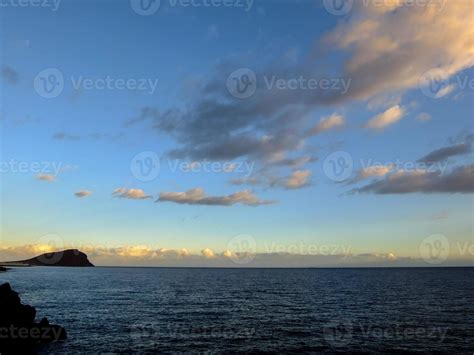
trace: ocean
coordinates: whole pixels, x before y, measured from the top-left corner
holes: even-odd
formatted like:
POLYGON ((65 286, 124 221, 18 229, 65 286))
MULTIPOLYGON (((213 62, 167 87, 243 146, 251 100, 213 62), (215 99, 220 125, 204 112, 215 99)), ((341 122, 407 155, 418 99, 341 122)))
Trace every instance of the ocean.
POLYGON ((8 272, 0 274, 0 283, 9 282, 20 295, 24 303, 37 307, 37 319, 46 316, 51 322, 64 326, 68 333, 68 341, 42 348, 43 353, 99 353, 201 352, 212 353, 258 352, 376 352, 443 352, 473 354, 474 347, 474 268, 326 269, 213 269, 173 268, 58 268, 35 267, 31 268, 15 268, 8 272))

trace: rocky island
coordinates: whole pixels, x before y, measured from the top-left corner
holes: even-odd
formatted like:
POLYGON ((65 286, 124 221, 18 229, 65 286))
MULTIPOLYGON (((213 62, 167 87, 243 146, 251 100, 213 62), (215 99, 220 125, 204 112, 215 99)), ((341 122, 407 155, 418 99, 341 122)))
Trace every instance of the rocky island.
POLYGON ((1 263, 5 266, 11 265, 20 266, 50 266, 73 267, 95 267, 88 259, 86 254, 76 249, 70 249, 62 251, 47 253, 40 255, 30 259, 1 263))
POLYGON ((0 354, 35 354, 39 346, 50 343, 65 340, 67 336, 65 329, 57 325, 51 325, 47 319, 43 318, 40 322, 36 322, 36 309, 28 305, 23 305, 17 292, 12 290, 10 284, 7 283, 0 286, 0 354))

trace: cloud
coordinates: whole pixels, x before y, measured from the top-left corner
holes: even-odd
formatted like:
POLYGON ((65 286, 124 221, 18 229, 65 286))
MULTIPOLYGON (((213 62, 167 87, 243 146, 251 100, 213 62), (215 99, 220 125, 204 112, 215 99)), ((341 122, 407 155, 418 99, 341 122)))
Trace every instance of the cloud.
MULTIPOLYGON (((271 62, 251 66, 252 62, 261 63, 258 53, 220 61, 199 85, 200 96, 189 97, 185 105, 159 110, 153 107, 144 107, 136 117, 128 121, 127 125, 147 122, 158 132, 170 135, 179 146, 168 152, 171 157, 194 161, 209 160, 228 160, 243 158, 265 162, 275 155, 288 155, 304 149, 309 120, 316 110, 324 106, 342 105, 357 100, 369 100, 378 96, 399 97, 404 91, 419 88, 420 79, 429 69, 438 68, 444 70, 451 76, 473 65, 474 59, 472 48, 474 30, 471 4, 463 1, 448 1, 440 14, 431 6, 415 6, 405 5, 386 7, 384 12, 378 7, 356 6, 356 12, 348 20, 343 22, 318 43, 325 51, 315 52, 311 47, 289 62, 284 60, 284 56, 271 62), (287 80, 297 77, 310 78, 332 77, 351 82, 347 90, 272 90, 264 85, 264 79, 272 77, 287 80), (229 75, 244 64, 256 73, 257 80, 255 93, 246 99, 236 99, 229 93, 226 82, 229 75), (334 52, 341 52, 346 61, 332 73, 321 72, 321 67, 315 64, 314 56, 324 56, 328 51, 327 61, 334 52), (439 28, 443 28, 443 34, 439 34, 439 28)), ((396 122, 404 115, 404 109, 396 103, 387 111, 368 123, 369 128, 380 129, 396 122)), ((331 128, 337 120, 333 119, 327 125, 310 124, 318 131, 331 128)))
POLYGON ((127 189, 122 187, 115 190, 114 190, 112 194, 114 197, 130 199, 138 200, 151 199, 152 197, 151 195, 147 195, 142 189, 127 189))
POLYGON ((96 132, 87 134, 72 134, 64 132, 58 132, 52 135, 52 140, 73 141, 86 140, 93 141, 97 141, 102 139, 106 139, 117 140, 123 137, 123 133, 112 134, 96 132))
POLYGON ((365 6, 360 3, 355 14, 328 35, 325 41, 330 45, 334 45, 343 50, 349 51, 351 55, 345 65, 345 75, 353 79, 349 93, 352 98, 365 99, 384 92, 399 92, 419 87, 420 79, 427 72, 433 69, 441 70, 452 76, 474 64, 474 52, 471 47, 474 40, 474 20, 472 16, 472 3, 468 1, 442 1, 444 6, 442 10, 427 1, 426 6, 415 6, 401 1, 389 3, 393 6, 365 6))
POLYGON ((357 174, 356 177, 350 180, 349 183, 354 183, 374 177, 382 177, 386 175, 392 171, 393 170, 393 166, 389 165, 388 166, 382 165, 376 165, 361 169, 357 174))
POLYGON ((210 249, 208 248, 206 248, 202 250, 201 253, 204 257, 209 259, 215 257, 215 253, 210 249))
POLYGON ((279 177, 268 171, 268 169, 262 169, 259 173, 253 176, 249 177, 239 178, 230 180, 230 184, 238 186, 244 185, 257 186, 261 186, 265 188, 276 188, 274 187, 289 189, 299 189, 310 185, 311 183, 310 179, 312 174, 310 170, 295 170, 288 176, 279 177))
POLYGON ((73 135, 63 132, 57 132, 59 133, 55 133, 52 137, 52 139, 57 140, 68 140, 73 141, 80 140, 81 138, 81 137, 77 135, 73 135))
POLYGON ((1 75, 4 80, 8 83, 13 85, 17 83, 19 80, 19 76, 18 72, 11 67, 9 66, 3 66, 1 70, 1 75))
POLYGON ((50 174, 45 174, 41 173, 36 175, 36 179, 39 180, 43 181, 52 182, 56 181, 56 175, 50 174))
POLYGON ((172 202, 180 204, 219 206, 230 206, 236 204, 241 204, 249 206, 255 206, 272 204, 276 201, 261 200, 254 196, 251 191, 247 190, 241 191, 230 195, 222 196, 207 196, 202 188, 197 188, 182 192, 162 192, 156 202, 172 202))
POLYGON ((307 164, 312 163, 318 161, 318 158, 310 155, 301 156, 292 158, 286 157, 285 154, 275 154, 267 159, 265 163, 265 168, 272 167, 288 167, 294 169, 299 168, 307 164))
POLYGON ((446 211, 442 211, 438 213, 436 213, 430 216, 430 219, 433 220, 444 220, 449 218, 449 213, 446 211))
POLYGON ((398 105, 395 105, 388 109, 384 112, 370 119, 364 127, 377 130, 381 130, 388 126, 393 124, 399 121, 405 114, 405 109, 398 105))
POLYGON ((451 157, 469 154, 472 150, 471 144, 467 143, 463 143, 445 147, 441 148, 433 151, 428 154, 417 161, 424 163, 431 164, 444 161, 451 157))
POLYGON ((435 98, 440 98, 444 97, 448 95, 452 92, 453 92, 456 87, 456 85, 452 84, 448 85, 447 85, 441 89, 436 93, 435 98))
POLYGON ((432 119, 432 116, 429 114, 425 112, 421 112, 423 113, 418 114, 416 118, 418 121, 422 121, 424 122, 428 121, 432 119))
POLYGON ((239 186, 244 185, 251 185, 256 186, 260 184, 261 184, 262 181, 258 178, 246 177, 244 178, 239 178, 230 180, 230 183, 233 185, 239 186))
POLYGON ((294 171, 288 179, 284 182, 284 186, 288 189, 298 189, 309 185, 310 181, 311 173, 311 171, 307 170, 297 170, 299 171, 294 171))
POLYGON ((410 171, 400 170, 392 174, 387 175, 384 179, 373 182, 363 187, 351 190, 348 194, 359 193, 392 194, 423 193, 474 193, 474 165, 457 166, 450 172, 443 174, 437 171, 418 170, 410 171))
MULTIPOLYGON (((278 251, 252 252, 251 257, 247 259, 247 254, 229 250, 221 252, 216 252, 210 248, 205 248, 195 254, 185 248, 179 249, 172 249, 143 245, 115 246, 85 245, 66 245, 62 249, 78 249, 86 253, 94 264, 100 266, 157 266, 180 267, 313 267, 372 267, 427 266, 426 262, 418 258, 400 256, 393 252, 379 253, 370 252, 358 253, 353 253, 350 246, 342 246, 334 245, 325 247, 325 253, 318 253, 319 245, 308 245, 309 250, 317 250, 313 253, 303 251, 294 253, 278 251), (242 262, 235 263, 235 260, 248 260, 248 263, 242 262)), ((33 257, 46 252, 60 251, 59 249, 48 245, 7 246, 3 245, 0 248, 0 261, 21 260, 33 257)), ((462 265, 473 265, 473 258, 463 258, 458 256, 449 258, 443 265, 447 266, 462 265)))
POLYGON ((89 196, 92 195, 92 191, 86 190, 81 190, 76 192, 75 191, 74 195, 79 198, 84 198, 89 196))
POLYGON ((323 132, 331 130, 340 129, 345 125, 345 120, 343 116, 337 114, 333 114, 333 115, 326 117, 322 118, 317 125, 308 132, 308 135, 316 135, 323 132))

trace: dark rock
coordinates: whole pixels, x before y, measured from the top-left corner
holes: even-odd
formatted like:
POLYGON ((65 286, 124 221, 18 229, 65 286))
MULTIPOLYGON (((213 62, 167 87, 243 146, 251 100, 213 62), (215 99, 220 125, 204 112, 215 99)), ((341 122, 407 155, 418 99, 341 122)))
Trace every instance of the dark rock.
POLYGON ((0 272, 4 272, 8 271, 8 269, 4 267, 1 267, 0 265, 0 272))
POLYGON ((29 266, 51 266, 74 267, 92 267, 94 266, 88 259, 87 255, 75 249, 71 249, 58 252, 47 253, 27 260, 18 261, 10 262, 13 264, 21 264, 29 266))
POLYGON ((10 284, 7 283, 0 286, 0 354, 35 354, 38 346, 54 342, 65 340, 67 336, 65 329, 56 325, 50 325, 49 321, 44 317, 39 323, 35 323, 36 313, 36 309, 28 305, 23 305, 17 292, 12 290, 10 284))

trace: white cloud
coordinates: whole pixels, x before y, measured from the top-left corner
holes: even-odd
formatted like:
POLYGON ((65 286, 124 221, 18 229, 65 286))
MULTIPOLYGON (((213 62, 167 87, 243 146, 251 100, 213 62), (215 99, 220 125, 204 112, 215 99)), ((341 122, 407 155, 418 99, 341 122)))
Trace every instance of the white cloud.
POLYGON ((452 92, 453 92, 456 87, 456 85, 452 84, 446 86, 441 89, 436 93, 435 98, 441 98, 448 95, 452 92))
POLYGON ((333 115, 326 117, 322 118, 319 122, 314 128, 310 130, 309 135, 314 135, 327 131, 337 129, 341 129, 345 124, 345 120, 343 116, 338 114, 333 114, 333 115))
POLYGON ((388 174, 394 170, 394 166, 392 165, 373 165, 375 166, 370 166, 359 170, 357 174, 353 179, 349 180, 348 184, 352 184, 374 177, 383 177, 388 174))
POLYGON ((208 248, 206 248, 201 251, 202 256, 204 256, 204 257, 209 259, 215 257, 215 252, 208 248))
MULTIPOLYGON (((398 256, 394 252, 378 253, 352 253, 349 245, 334 250, 334 252, 315 253, 301 252, 303 253, 285 252, 280 249, 276 252, 270 251, 252 254, 253 256, 249 263, 235 263, 234 259, 238 254, 231 250, 225 250, 219 253, 209 248, 205 248, 198 252, 192 253, 185 249, 169 249, 143 245, 115 246, 83 245, 69 245, 63 249, 78 249, 87 254, 93 264, 103 266, 162 266, 215 267, 327 267, 384 266, 424 266, 425 262, 416 258, 398 256)), ((11 246, 0 246, 0 261, 24 260, 47 252, 60 251, 51 245, 37 245, 11 246)), ((451 259, 447 261, 445 265, 473 265, 473 261, 458 255, 453 255, 451 259)))
POLYGON ((345 64, 346 76, 353 79, 350 94, 353 99, 369 99, 378 94, 400 92, 419 87, 420 78, 428 71, 434 69, 444 70, 450 77, 474 64, 474 21, 472 1, 440 1, 445 6, 441 9, 430 1, 425 5, 411 6, 406 2, 378 2, 377 6, 358 6, 358 12, 348 21, 343 23, 327 37, 327 41, 341 49, 350 51, 352 55, 345 64))
POLYGON ((147 195, 142 189, 126 189, 122 187, 113 191, 112 195, 115 197, 131 199, 140 200, 147 199, 151 199, 152 197, 151 195, 147 195))
POLYGON ((371 129, 380 130, 397 122, 405 115, 405 109, 399 105, 395 105, 384 112, 374 117, 366 123, 366 127, 371 129))
POLYGON ((296 189, 301 188, 308 185, 310 183, 311 171, 309 170, 297 170, 292 173, 290 177, 286 180, 284 184, 286 188, 291 189, 296 189))

